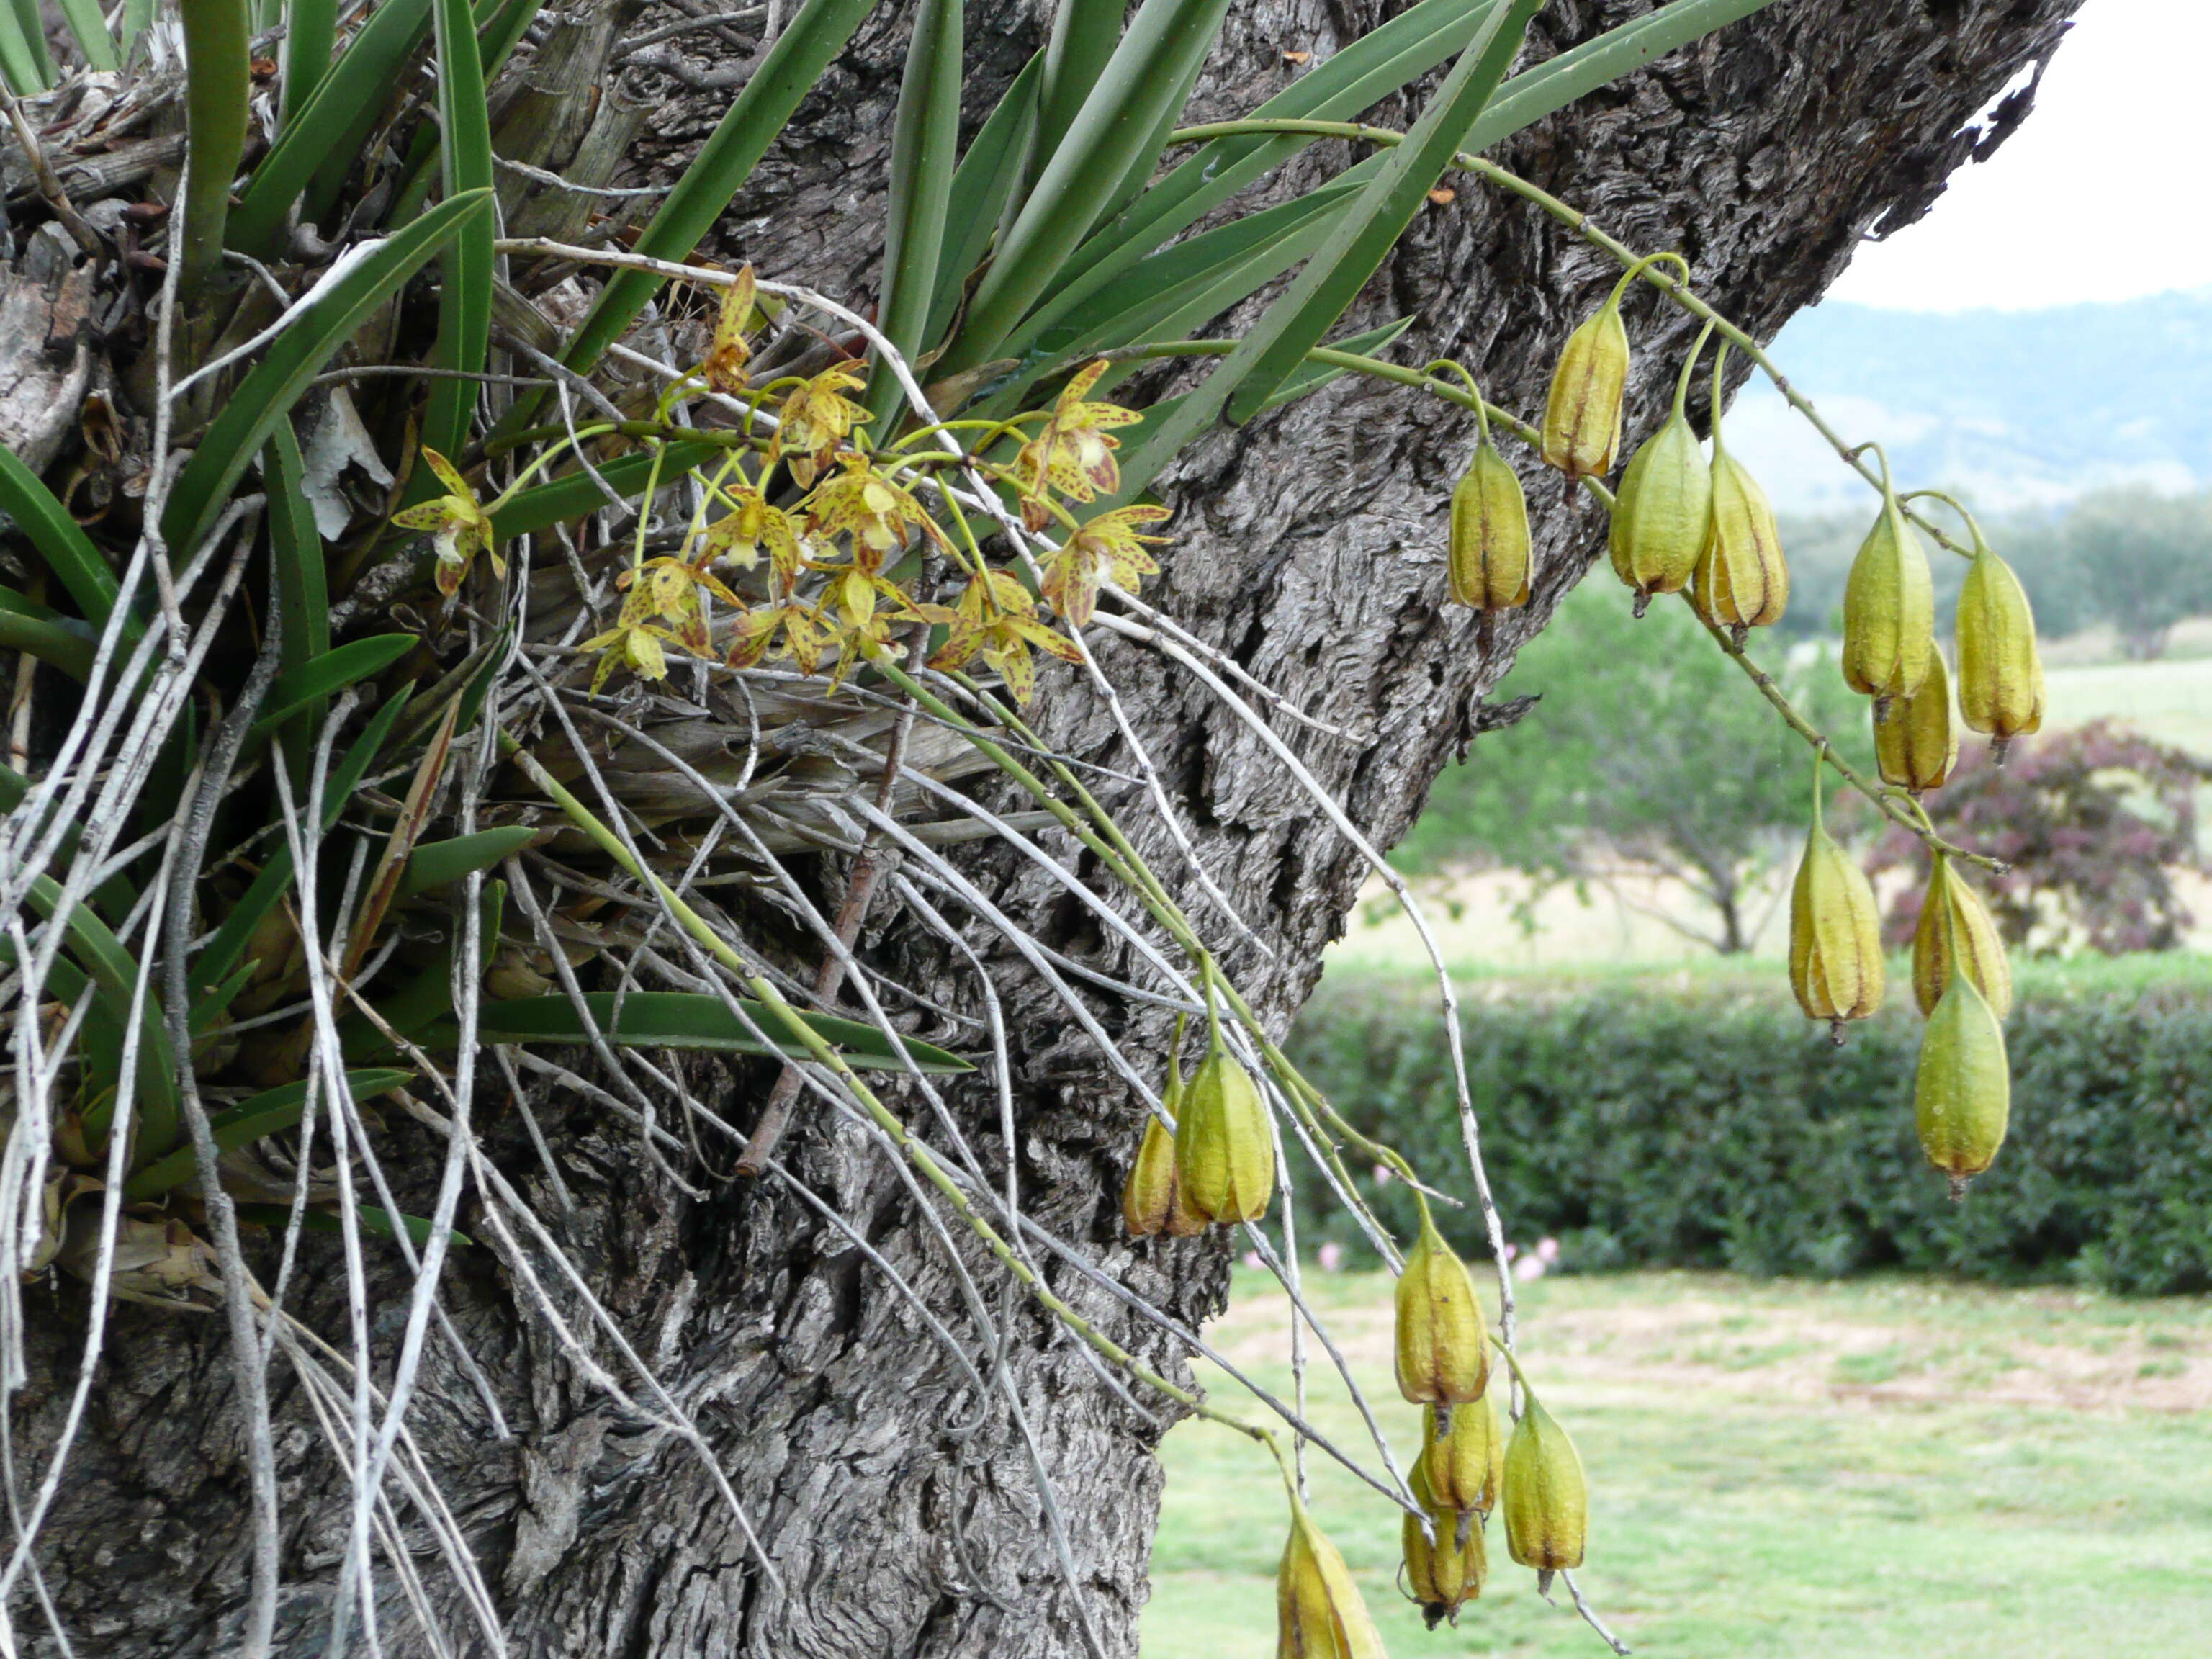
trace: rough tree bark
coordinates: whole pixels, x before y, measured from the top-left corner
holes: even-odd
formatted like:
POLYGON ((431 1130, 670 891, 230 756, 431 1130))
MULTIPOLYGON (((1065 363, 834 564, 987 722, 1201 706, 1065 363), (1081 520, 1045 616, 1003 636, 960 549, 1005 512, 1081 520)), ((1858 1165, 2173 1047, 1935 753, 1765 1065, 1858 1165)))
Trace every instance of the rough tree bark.
MULTIPOLYGON (((486 1139, 710 1437, 781 1578, 776 1592, 686 1448, 612 1409, 516 1307, 508 1266, 485 1248, 463 1253, 446 1299, 491 1378, 515 1437, 501 1442, 437 1343, 415 1429, 501 1598, 517 1653, 848 1659, 984 1655, 1054 1659, 1085 1650, 1004 1398, 978 1397, 904 1303, 849 1244, 774 1180, 688 1200, 591 1101, 550 1093, 535 1101, 576 1207, 563 1211, 510 1112, 493 1115, 486 1139)), ((1764 338, 1837 275, 1859 237, 1917 217, 1959 167, 2026 112, 2025 92, 1975 125, 2022 69, 2048 58, 2076 0, 1789 0, 1523 134, 1502 158, 1643 248, 1681 248, 1709 294, 1764 338)), ((1167 482, 1178 535, 1154 597, 1186 625, 1354 738, 1284 733, 1380 843, 1402 834, 1443 762, 1485 727, 1484 696, 1592 560, 1601 528, 1529 468, 1541 566, 1534 601, 1479 646, 1468 616, 1444 606, 1443 502, 1472 438, 1463 418, 1395 391, 1355 380, 1203 447, 1167 482)), ((118 1308, 100 1391, 38 1560, 79 1656, 218 1653, 244 1595, 244 1483, 221 1324, 118 1308)), ((1359 862, 1247 732, 1172 664, 1112 643, 1103 652, 1216 876, 1261 931, 1272 956, 1224 942, 1233 969, 1279 1029, 1306 995, 1362 878, 1359 862)), ((1017 1146, 1005 1146, 988 1088, 955 1096, 987 1164, 1013 1156, 1031 1212, 1145 1295, 1195 1321, 1222 1297, 1227 1249, 1218 1241, 1126 1243, 1114 1201, 1140 1119, 1061 1010, 977 929, 1018 1040, 1017 1146)), ((1366 319, 1418 313, 1407 360, 1457 354, 1503 404, 1534 408, 1559 343, 1614 277, 1611 265, 1535 211, 1462 180, 1454 201, 1426 210, 1361 305, 1366 319)), ((1026 1406, 1073 1538, 1080 1594, 1108 1655, 1132 1655, 1161 1476, 1152 1453, 1168 1414, 1140 1415, 1027 1304, 1008 1297, 1002 1365, 1026 1406)), ((906 7, 884 8, 726 222, 725 250, 837 294, 872 265, 906 7)), ((782 1155, 793 1173, 849 1216, 988 1367, 988 1346, 963 1314, 939 1245, 883 1154, 805 1103, 782 1155)), ((282 1652, 316 1653, 345 1522, 339 1481, 282 1363, 273 1375, 287 1531, 282 1652)), ((1376 21, 1376 0, 1237 0, 1203 101, 1218 114, 1249 108, 1293 74, 1285 50, 1325 53, 1376 21)), ((73 1376, 85 1310, 63 1295, 40 1312, 34 1382, 11 1404, 21 1448, 50 1445, 73 1376)), ((1036 873, 985 851, 969 864, 993 899, 1065 951, 1120 969, 1119 956, 1036 873)), ((975 111, 1035 46, 1043 0, 972 3, 975 111)), ((961 960, 904 925, 871 934, 867 948, 893 975, 956 1006, 976 1000, 961 960)), ((1654 422, 1689 330, 1638 301, 1632 430, 1654 422)), ((1106 719, 1065 675, 1048 681, 1053 739, 1110 765, 1119 748, 1106 719)), ((1556 0, 1537 23, 1536 50, 1549 53, 1649 7, 1650 0, 1556 0)), ((1172 1366, 1170 1347, 1073 1274, 1053 1272, 1059 1292, 1142 1355, 1172 1366)), ((647 123, 647 161, 678 155, 719 112, 718 94, 684 94, 647 123)), ((703 1080, 719 1109, 746 1128, 771 1073, 747 1069, 703 1080)), ((1164 833, 1136 796, 1121 803, 1144 852, 1204 910, 1164 833)), ((1101 1001, 1100 1012, 1136 1053, 1161 1052, 1160 1020, 1101 1001)), ((342 1271, 322 1256, 304 1307, 343 1332, 342 1271)), ((386 1652, 425 1653, 388 1581, 381 1588, 386 1652)), ((411 1126, 392 1127, 396 1153, 428 1182, 435 1149, 411 1126)))

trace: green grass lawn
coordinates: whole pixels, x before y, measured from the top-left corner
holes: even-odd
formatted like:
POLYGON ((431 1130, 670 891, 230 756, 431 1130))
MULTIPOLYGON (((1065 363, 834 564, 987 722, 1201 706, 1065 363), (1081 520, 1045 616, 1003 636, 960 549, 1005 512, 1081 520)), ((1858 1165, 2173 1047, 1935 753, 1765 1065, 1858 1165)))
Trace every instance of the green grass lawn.
POLYGON ((2212 752, 2212 659, 2055 667, 2047 671, 2049 721, 2054 729, 2078 726, 2096 719, 2116 719, 2161 742, 2175 744, 2201 754, 2212 752))
MULTIPOLYGON (((1577 1442, 1592 1486, 1591 1543, 1583 1584, 1606 1619, 1641 1653, 1664 1659, 2161 1659, 2203 1650, 2212 1620, 2212 1299, 2133 1302, 2063 1291, 2001 1291, 1893 1279, 1823 1285, 1659 1273, 1549 1279, 1523 1288, 1522 1352, 1534 1382, 1577 1442)), ((1285 1525, 1280 1484, 1264 1450, 1224 1427, 1190 1422, 1168 1437, 1167 1490, 1141 1649, 1147 1659, 1267 1659, 1274 1651, 1273 1576, 1285 1525)), ((1491 1589, 1451 1627, 1430 1633, 1396 1589, 1397 1512, 1317 1453, 1311 1456, 1314 1510, 1350 1561, 1394 1655, 1601 1656, 1606 1650, 1571 1613, 1545 1606, 1492 1528, 1491 1589)), ((1389 1380, 1389 1281, 1374 1274, 1313 1274, 1306 1284, 1402 1457, 1417 1424, 1389 1380)), ((1272 1389, 1289 1390, 1285 1303, 1268 1279, 1240 1272, 1231 1310, 1212 1329, 1217 1346, 1272 1389)), ((1375 1462, 1357 1413, 1322 1357, 1310 1377, 1316 1425, 1375 1462)), ((1203 1376, 1217 1404, 1241 1410, 1242 1391, 1210 1370, 1203 1376)))

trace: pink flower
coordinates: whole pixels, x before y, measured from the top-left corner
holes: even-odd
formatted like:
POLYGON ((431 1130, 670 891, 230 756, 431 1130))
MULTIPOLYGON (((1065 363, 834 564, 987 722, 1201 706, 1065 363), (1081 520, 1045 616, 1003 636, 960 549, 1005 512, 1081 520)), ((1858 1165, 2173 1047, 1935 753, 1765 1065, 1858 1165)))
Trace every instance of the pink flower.
POLYGON ((1243 1265, 1252 1270, 1259 1270, 1264 1267, 1263 1260, 1256 1251, 1246 1251, 1242 1257, 1243 1265))
POLYGON ((1317 1264, 1325 1271, 1334 1273, 1340 1270, 1343 1263, 1343 1250, 1341 1245, 1333 1240, 1321 1244, 1316 1254, 1317 1264))

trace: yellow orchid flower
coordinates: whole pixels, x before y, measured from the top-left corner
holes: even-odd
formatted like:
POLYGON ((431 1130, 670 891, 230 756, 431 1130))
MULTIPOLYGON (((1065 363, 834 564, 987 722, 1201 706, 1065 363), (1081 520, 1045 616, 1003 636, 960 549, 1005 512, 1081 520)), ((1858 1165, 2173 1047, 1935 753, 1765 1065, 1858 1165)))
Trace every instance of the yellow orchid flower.
POLYGON ((495 575, 504 580, 506 562, 495 549, 492 520, 458 470, 442 455, 425 446, 421 456, 449 493, 395 514, 392 522, 405 529, 433 532, 435 560, 433 574, 441 594, 453 597, 477 552, 488 552, 495 575))
POLYGON ((770 463, 785 459, 800 489, 811 489, 817 475, 857 424, 867 419, 867 410, 842 395, 844 392, 863 387, 866 380, 844 367, 833 367, 812 377, 788 395, 779 411, 780 423, 768 452, 770 463))
POLYGON ((1082 661, 1080 648, 1037 617, 1034 601, 1011 573, 993 568, 969 584, 955 608, 951 632, 945 646, 930 659, 930 666, 949 670, 961 667, 980 652, 986 663, 997 672, 1018 704, 1026 707, 1034 697, 1035 670, 1030 653, 1033 646, 1069 662, 1082 661))
POLYGON ((1140 533, 1135 526, 1164 521, 1172 515, 1165 507, 1136 504, 1091 518, 1071 534, 1062 546, 1044 561, 1041 592, 1073 629, 1087 625, 1093 616, 1097 594, 1108 578, 1125 589, 1136 589, 1144 575, 1158 574, 1159 566, 1145 550, 1146 544, 1164 544, 1170 538, 1140 533))
POLYGON ((802 672, 811 675, 816 672, 830 630, 817 607, 788 596, 773 605, 749 611, 740 617, 726 659, 731 667, 752 667, 773 653, 788 653, 802 672))
POLYGON ((675 641, 696 656, 713 654, 701 595, 703 590, 736 610, 744 609, 741 599, 701 563, 693 564, 672 556, 661 556, 633 570, 626 570, 616 578, 617 586, 632 592, 624 607, 626 615, 634 603, 641 605, 644 617, 673 625, 675 641))
POLYGON ((843 471, 818 486, 806 505, 806 516, 811 533, 826 538, 850 533, 855 558, 872 569, 880 568, 885 555, 904 544, 909 529, 919 529, 944 546, 944 536, 911 493, 878 473, 866 457, 849 455, 842 458, 843 471))
POLYGON ((1090 502, 1102 495, 1111 496, 1121 486, 1115 454, 1120 441, 1106 434, 1109 429, 1135 424, 1143 418, 1139 412, 1108 403, 1086 401, 1086 395, 1109 365, 1103 357, 1080 368, 1061 389, 1044 428, 1018 453, 1013 468, 1018 487, 1024 496, 1024 518, 1032 530, 1042 529, 1049 518, 1041 501, 1047 486, 1073 501, 1090 502))
POLYGON ((666 678, 667 667, 664 644, 684 645, 677 635, 654 622, 650 583, 635 585, 625 600, 614 628, 583 642, 581 650, 601 653, 589 690, 596 695, 617 665, 627 665, 641 678, 655 682, 666 678))
POLYGON ((734 510, 707 528, 704 562, 723 559, 749 570, 757 563, 760 550, 766 548, 780 588, 787 592, 797 579, 801 560, 798 532, 788 514, 769 504, 760 490, 745 485, 722 485, 719 491, 734 510))
POLYGON ((753 268, 748 264, 738 270, 736 281, 724 289, 716 325, 702 371, 709 387, 714 392, 733 395, 744 390, 748 383, 746 368, 751 353, 744 337, 750 325, 756 301, 756 285, 753 268))

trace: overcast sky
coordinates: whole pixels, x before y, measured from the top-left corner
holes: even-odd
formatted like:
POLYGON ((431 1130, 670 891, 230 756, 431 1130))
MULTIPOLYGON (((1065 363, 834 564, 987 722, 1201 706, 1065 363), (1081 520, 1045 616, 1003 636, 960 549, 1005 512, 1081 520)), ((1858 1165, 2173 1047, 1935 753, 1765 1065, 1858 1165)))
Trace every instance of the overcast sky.
POLYGON ((1962 167, 1928 216, 1889 240, 1864 246, 1831 294, 1858 303, 1912 309, 2025 308, 2128 297, 2212 284, 2212 216, 2205 207, 2206 125, 2212 101, 2203 69, 2212 58, 2212 0, 2087 0, 2045 77, 2033 113, 1988 163, 1962 167))

